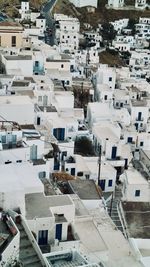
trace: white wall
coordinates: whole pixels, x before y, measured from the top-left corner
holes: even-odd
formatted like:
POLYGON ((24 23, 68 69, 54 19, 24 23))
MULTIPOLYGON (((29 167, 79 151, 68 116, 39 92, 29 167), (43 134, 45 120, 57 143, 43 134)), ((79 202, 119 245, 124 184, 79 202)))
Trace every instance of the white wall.
POLYGON ((98 0, 68 0, 75 5, 77 7, 92 6, 96 8, 97 8, 98 2, 98 0))
POLYGON ((18 123, 21 124, 34 124, 34 106, 29 97, 25 96, 21 96, 20 98, 16 96, 7 96, 6 98, 5 96, 5 101, 2 102, 4 103, 0 103, 0 114, 9 121, 13 121, 18 123), (21 101, 21 103, 19 103, 19 98, 21 101), (13 97, 14 101, 11 101, 13 97), (16 102, 15 100, 16 97, 16 102), (28 102, 27 100, 28 97, 28 102))

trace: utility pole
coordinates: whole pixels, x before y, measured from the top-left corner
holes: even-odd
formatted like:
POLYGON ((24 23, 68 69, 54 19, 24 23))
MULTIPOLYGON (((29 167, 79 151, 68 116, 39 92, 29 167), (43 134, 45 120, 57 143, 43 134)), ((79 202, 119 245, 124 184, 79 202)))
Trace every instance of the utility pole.
POLYGON ((110 206, 110 216, 111 218, 113 204, 113 198, 114 196, 112 191, 112 196, 110 206))
POLYGON ((102 151, 102 147, 100 144, 99 148, 99 152, 98 165, 98 184, 100 187, 100 181, 101 167, 101 159, 102 151))

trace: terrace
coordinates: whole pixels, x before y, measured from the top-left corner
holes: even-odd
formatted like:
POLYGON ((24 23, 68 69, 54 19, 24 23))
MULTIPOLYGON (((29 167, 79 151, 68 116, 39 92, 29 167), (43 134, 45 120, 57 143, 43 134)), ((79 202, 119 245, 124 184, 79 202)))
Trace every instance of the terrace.
POLYGON ((60 252, 48 254, 47 253, 46 258, 49 264, 49 266, 54 267, 64 267, 62 266, 69 267, 77 267, 81 266, 90 267, 96 267, 99 265, 95 264, 89 264, 86 259, 85 259, 76 251, 66 251, 64 252, 60 252))

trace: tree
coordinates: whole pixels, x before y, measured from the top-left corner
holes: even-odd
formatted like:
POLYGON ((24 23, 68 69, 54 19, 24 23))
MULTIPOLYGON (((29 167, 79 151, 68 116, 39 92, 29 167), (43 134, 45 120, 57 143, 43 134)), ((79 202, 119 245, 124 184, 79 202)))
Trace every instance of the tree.
POLYGON ((88 137, 84 136, 76 138, 75 143, 75 153, 78 154, 85 156, 95 156, 95 154, 92 142, 88 137))
POLYGON ((128 28, 132 30, 132 35, 135 35, 136 31, 136 29, 135 24, 139 22, 135 19, 131 18, 130 18, 128 22, 128 28))
POLYGON ((117 32, 114 30, 114 26, 110 23, 105 22, 107 23, 102 24, 101 28, 101 32, 103 40, 108 42, 107 43, 107 44, 112 43, 112 40, 114 40, 116 36, 117 32))

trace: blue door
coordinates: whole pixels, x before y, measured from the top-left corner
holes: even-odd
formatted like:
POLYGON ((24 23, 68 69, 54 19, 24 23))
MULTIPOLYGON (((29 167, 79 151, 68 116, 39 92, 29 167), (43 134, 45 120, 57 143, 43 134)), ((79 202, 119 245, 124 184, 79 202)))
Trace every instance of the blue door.
POLYGON ((56 139, 60 141, 64 141, 65 137, 65 128, 56 128, 54 129, 53 130, 53 134, 56 138, 56 139))
POLYGON ((135 123, 135 127, 138 132, 138 123, 135 123))
POLYGON ((64 128, 60 128, 60 140, 63 141, 64 141, 65 137, 65 129, 64 128))
POLYGON ((30 159, 33 160, 37 160, 37 145, 35 145, 33 144, 30 148, 30 159))
POLYGON ((138 120, 141 121, 142 116, 142 112, 139 112, 138 115, 138 120))
POLYGON ((59 240, 60 242, 62 235, 62 224, 56 224, 56 229, 55 238, 59 240))
POLYGON ((71 175, 75 176, 75 168, 71 168, 71 175))
POLYGON ((99 186, 101 187, 102 191, 105 191, 105 180, 103 179, 101 179, 98 183, 99 186))
POLYGON ((38 237, 38 244, 41 245, 47 245, 48 243, 48 230, 41 230, 40 232, 39 230, 38 237))
POLYGON ((117 152, 117 147, 113 146, 115 147, 112 147, 112 153, 111 158, 114 159, 116 158, 117 152))

